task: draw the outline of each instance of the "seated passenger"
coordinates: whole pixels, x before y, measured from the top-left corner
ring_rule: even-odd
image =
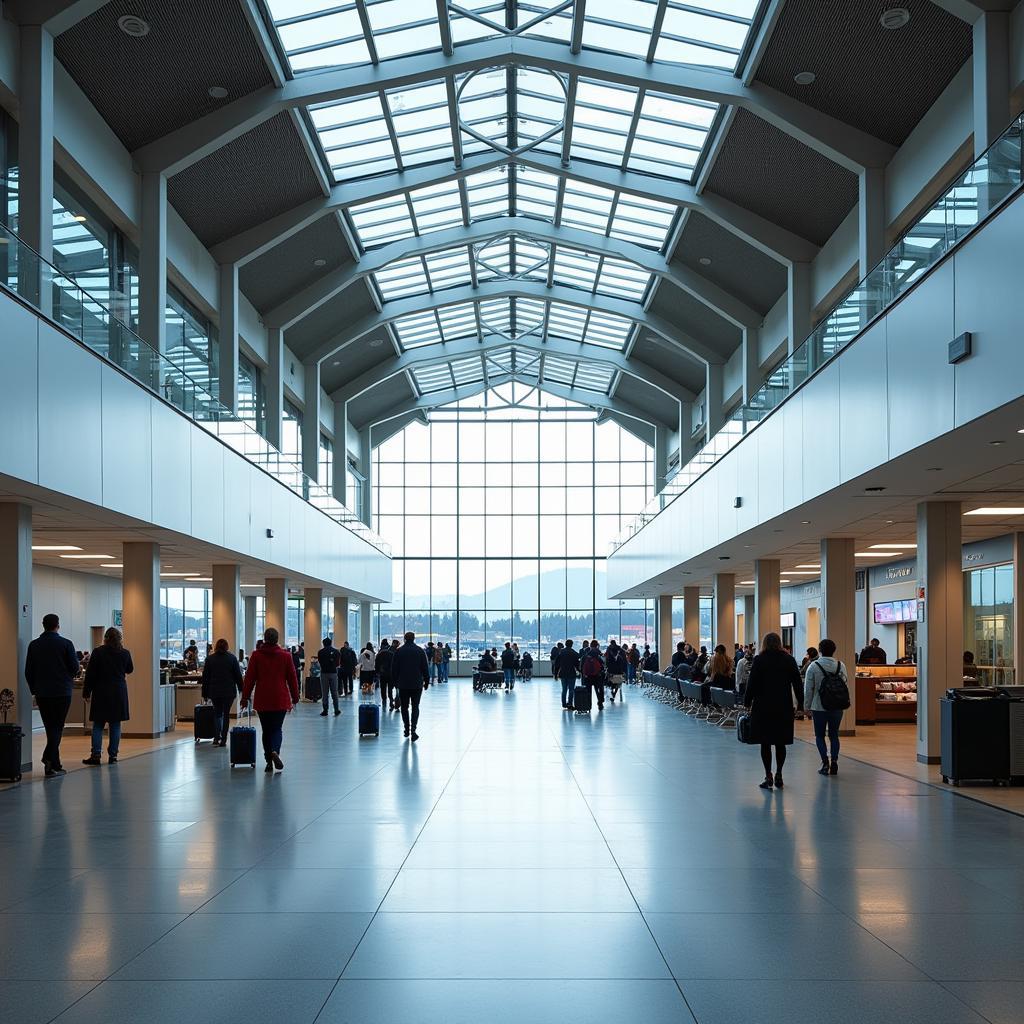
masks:
[[[485,650],[480,659],[477,667],[480,672],[491,672],[496,671],[496,663],[489,651]]]

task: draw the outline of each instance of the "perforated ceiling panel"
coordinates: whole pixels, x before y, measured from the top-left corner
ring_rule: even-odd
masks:
[[[131,151],[273,81],[237,0],[114,0],[55,39],[55,54],[125,146]],[[142,38],[132,38],[118,28],[119,17],[130,14],[146,20],[150,31]],[[207,91],[216,85],[228,91],[226,99],[212,99]]]
[[[297,355],[303,357],[324,341],[332,338],[357,321],[376,313],[376,309],[371,302],[369,292],[362,282],[325,303],[285,332],[286,345]],[[387,332],[383,326],[368,337],[387,338]],[[360,338],[358,345],[367,344],[366,340]]]
[[[315,281],[351,261],[351,255],[336,216],[330,215],[318,220],[242,268],[239,277],[241,289],[259,312],[264,312]],[[324,266],[315,266],[320,259],[325,261]]]
[[[203,244],[209,247],[307,200],[322,195],[319,182],[289,114],[284,111],[171,178],[168,183],[168,198]]]
[[[698,299],[667,282],[662,282],[657,291],[651,307],[653,312],[665,317],[691,336],[711,346],[728,358],[741,341],[740,331],[720,315]]]
[[[897,146],[902,143],[972,53],[972,27],[928,0],[791,0],[787,1],[758,71],[756,79]],[[887,30],[879,23],[881,13],[895,6],[906,8],[911,14],[909,23],[899,30]],[[795,84],[794,75],[808,71],[817,77],[809,87]]]
[[[757,311],[764,313],[771,309],[787,287],[787,273],[782,265],[754,248],[725,228],[699,214],[690,212],[681,239],[676,251],[675,260],[686,265],[735,296]],[[700,263],[701,259],[711,260],[707,265]]]
[[[704,364],[682,352],[677,353],[666,348],[664,344],[650,339],[646,332],[641,332],[632,350],[631,356],[642,373],[644,363],[655,368],[667,376],[679,382],[681,386],[695,393],[699,392],[704,386],[706,373]]]
[[[331,357],[321,362],[321,386],[329,394],[373,367],[390,360],[396,354],[383,329],[370,337],[363,339]],[[384,344],[374,347],[370,341],[384,338]],[[377,388],[388,388],[387,383],[378,383]]]
[[[653,421],[662,423],[675,430],[678,425],[679,407],[677,402],[673,400],[652,386],[627,375],[623,375],[620,379],[615,391],[615,396],[643,411]]]
[[[707,184],[710,190],[819,245],[829,238],[858,200],[858,184],[856,176],[747,111],[738,110]]]
[[[360,428],[368,423],[379,421],[392,413],[397,405],[414,396],[413,388],[404,373],[396,376],[381,384],[358,398],[348,406],[349,419],[353,426]]]

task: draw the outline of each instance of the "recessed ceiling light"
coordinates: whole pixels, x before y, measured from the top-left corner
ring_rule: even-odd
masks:
[[[212,582],[212,577],[200,577],[193,577],[188,581],[197,582]]]
[[[32,551],[67,552],[74,552],[83,550],[80,547],[71,545],[50,545],[42,544],[40,545],[32,545]]]
[[[855,552],[855,557],[883,557],[881,558],[891,557],[902,554],[902,551],[867,551]]]
[[[327,263],[326,259],[322,258],[316,258],[312,261],[314,267],[320,268],[325,267]]]
[[[794,82],[799,85],[804,86],[811,85],[816,80],[816,76],[814,72],[806,71],[802,71],[794,75]]]
[[[701,256],[698,261],[701,265],[706,266],[710,266],[713,262],[711,257],[705,256]]]
[[[1017,433],[1022,434],[1024,434],[1024,428],[1019,428],[1021,429],[1018,429]]]
[[[64,559],[81,560],[96,560],[100,561],[105,560],[109,561],[113,559],[113,556],[102,554],[94,554],[90,555],[86,554],[64,554],[59,556]]]
[[[341,365],[341,361],[339,360],[333,360],[331,365],[334,366],[339,366]]]
[[[262,584],[240,584],[240,587],[244,589],[247,588],[251,589],[252,588],[257,588],[261,589],[265,586]]]
[[[987,443],[992,446],[1001,446],[1004,442],[1001,440],[993,440]]]
[[[884,491],[886,488],[883,486],[870,486],[865,488],[865,491],[871,493],[878,493]]]
[[[791,582],[791,580],[787,579],[781,579],[779,580],[780,584],[787,584]]]
[[[880,16],[879,21],[883,28],[891,31],[900,29],[906,26],[909,22],[911,18],[910,12],[907,8],[899,7],[894,7],[883,12]]]
[[[207,89],[209,97],[218,100],[225,99],[228,95],[228,90],[222,86],[212,86]]]
[[[137,15],[127,14],[118,18],[118,26],[123,33],[133,38],[142,38],[148,35],[150,30],[149,24],[142,18]]]
[[[904,543],[900,544],[882,543],[880,544],[874,544],[870,545],[871,549],[876,550],[880,549],[887,550],[902,550],[906,548],[917,548],[917,543]]]
[[[75,214],[70,218],[74,221],[78,223],[82,223],[86,222],[87,218],[84,214]]]
[[[106,568],[116,568],[118,569],[123,568],[123,563],[114,563],[102,563],[101,567]]]
[[[198,575],[194,572],[161,572],[160,575],[163,579],[164,577],[171,578],[189,578]]]
[[[369,346],[373,348],[378,348],[384,344],[383,340],[378,338],[370,339]]]
[[[807,520],[802,520],[800,525],[809,525],[811,521]]]
[[[1007,507],[1003,508],[995,507],[981,507],[964,513],[965,516],[1011,516],[1024,515],[1024,507]]]
[[[794,576],[817,576],[819,571],[812,570],[802,571],[804,570],[788,570],[786,575]]]
[[[746,580],[744,581],[740,581],[739,585],[745,586],[750,585],[755,585],[755,580]]]
[[[800,564],[796,567],[799,569],[820,569],[822,565],[814,563],[806,563],[804,564]]]

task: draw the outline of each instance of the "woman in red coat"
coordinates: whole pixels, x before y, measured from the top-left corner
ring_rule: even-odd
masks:
[[[279,635],[277,629],[269,628],[264,632],[264,644],[253,652],[245,674],[240,707],[246,708],[255,688],[253,706],[260,718],[263,748],[266,761],[265,772],[272,772],[275,767],[280,771],[284,767],[280,754],[283,737],[283,723],[285,716],[299,701],[299,687],[291,654],[278,645]]]

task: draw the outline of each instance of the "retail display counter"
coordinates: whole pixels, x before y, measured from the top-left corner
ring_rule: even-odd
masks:
[[[915,722],[917,712],[917,669],[914,664],[902,665],[858,665],[855,682],[856,692],[856,724],[875,724],[879,722]]]
[[[187,676],[176,678],[174,682],[175,690],[175,700],[176,716],[178,720],[193,721],[195,705],[202,702],[200,675],[196,673]]]

